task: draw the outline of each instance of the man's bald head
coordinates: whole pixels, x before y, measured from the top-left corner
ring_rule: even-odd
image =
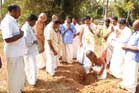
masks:
[[[86,56],[88,57],[93,55],[94,57],[95,55],[95,53],[93,51],[89,50],[86,52]]]
[[[45,22],[47,19],[47,17],[45,13],[40,13],[38,20],[43,21],[41,22]]]
[[[139,30],[139,19],[138,19],[136,20],[135,20],[133,24],[133,28],[135,31]]]
[[[93,51],[89,50],[86,52],[86,55],[92,64],[95,64],[93,63],[97,62],[97,57],[95,53]]]
[[[54,15],[52,15],[52,21],[54,21],[58,20],[58,16]]]

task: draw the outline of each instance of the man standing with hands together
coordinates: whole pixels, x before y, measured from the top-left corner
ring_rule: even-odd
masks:
[[[62,26],[62,30],[61,30],[63,42],[63,48],[62,46],[63,50],[62,59],[63,61],[68,63],[72,63],[73,53],[73,46],[72,45],[73,41],[73,37],[76,32],[76,30],[73,24],[71,24],[71,17],[69,16],[67,16],[65,22]]]

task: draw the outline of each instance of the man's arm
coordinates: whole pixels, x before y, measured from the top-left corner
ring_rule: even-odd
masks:
[[[80,46],[82,46],[82,38],[84,31],[84,29],[82,29],[79,34],[80,40]]]
[[[54,55],[57,55],[57,53],[54,48],[51,42],[51,40],[47,40],[48,42],[48,44],[51,50],[53,51]]]
[[[12,36],[14,37],[4,39],[7,43],[11,43],[18,40],[19,39],[23,37],[24,33],[23,31],[20,31],[20,34],[16,35]]]
[[[93,72],[97,75],[101,75],[103,72],[105,68],[105,63],[104,59],[100,58],[97,60],[97,61],[101,66],[99,71],[95,71]],[[99,61],[100,62],[98,62],[98,61]]]
[[[35,34],[38,40],[40,40],[43,44],[44,42],[44,37],[43,33],[44,35],[43,31],[44,27],[43,24],[36,23],[36,25],[34,27]]]
[[[106,41],[108,37],[113,31],[114,33],[114,29],[112,25],[110,28],[111,29],[106,31],[108,31],[106,35],[103,36],[103,37]]]
[[[95,35],[97,34],[91,29],[90,25],[89,24],[88,27],[91,33]]]
[[[73,34],[74,32],[70,27],[69,29]]]
[[[63,34],[64,34],[70,29],[68,28],[65,29]]]
[[[126,45],[122,47],[122,49],[127,50],[135,51],[135,52],[139,51],[139,48],[132,46],[126,46]]]
[[[105,68],[105,63],[102,63],[100,71],[99,70],[97,74],[100,75],[102,74]]]

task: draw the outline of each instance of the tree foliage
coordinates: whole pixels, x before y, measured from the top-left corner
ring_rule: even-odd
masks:
[[[120,17],[121,18],[126,18],[127,22],[131,25],[132,25],[132,22],[136,19],[138,18],[139,13],[138,9],[139,11],[139,0],[118,0],[117,3],[116,1],[112,7],[114,7],[114,14]]]
[[[101,5],[97,2],[95,1],[97,0],[5,0],[5,2],[3,6],[3,14],[4,16],[6,12],[6,8],[8,4],[12,3],[16,3],[20,5],[22,9],[22,16],[20,17],[20,21],[24,21],[27,15],[31,13],[38,14],[41,12],[47,12],[49,17],[50,16],[52,16],[50,15],[54,14],[58,15],[61,19],[64,19],[65,16],[68,15],[74,16],[81,17],[85,15],[88,15],[97,17],[101,17],[103,12],[103,9]]]
[[[113,16],[115,15],[121,18],[126,18],[127,20],[132,22],[134,19],[138,18],[139,12],[139,0],[9,0],[5,0],[5,2],[2,7],[2,12],[4,16],[7,11],[6,8],[8,4],[12,3],[16,3],[20,5],[22,9],[22,15],[20,18],[20,22],[24,22],[28,14],[33,13],[38,15],[38,14],[42,12],[46,12],[48,14],[48,18],[50,18],[52,14],[55,14],[59,16],[61,18],[59,19],[64,19],[66,15],[76,16],[78,17],[82,17],[86,15],[88,15],[92,17],[98,18],[102,18],[104,17],[104,13],[106,13],[106,8],[108,8],[107,11],[108,11],[107,14],[109,16]],[[111,2],[107,7],[106,2],[110,2],[111,1]]]

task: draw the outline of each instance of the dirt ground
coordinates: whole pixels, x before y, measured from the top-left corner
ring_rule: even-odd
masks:
[[[84,78],[84,74],[83,70],[79,64],[73,63],[75,64],[65,65],[60,65],[58,68],[56,73],[54,77],[50,76],[45,70],[38,70],[38,75],[37,82],[36,86],[26,86],[23,91],[25,91],[22,93],[129,93],[123,90],[118,87],[118,82],[119,84],[120,80],[116,79],[109,75],[108,75],[107,79],[98,81],[97,80],[94,84],[93,82],[95,81],[93,76],[90,73],[86,79]],[[7,82],[6,77],[7,71],[6,66],[6,62],[5,58],[3,54],[3,43],[0,43],[0,56],[2,57],[3,65],[2,69],[0,71],[0,93],[7,93]],[[138,85],[137,92],[135,93],[139,93],[139,87]]]

